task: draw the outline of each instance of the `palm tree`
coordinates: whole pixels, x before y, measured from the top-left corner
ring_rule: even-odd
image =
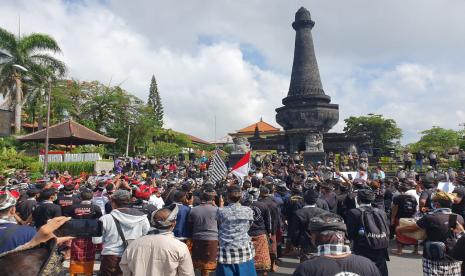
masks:
[[[63,76],[66,71],[66,67],[64,63],[48,54],[47,52],[57,53],[62,52],[56,41],[50,36],[45,34],[35,33],[22,37],[16,37],[11,33],[0,27],[0,94],[10,103],[10,107],[14,102],[15,122],[15,133],[19,135],[21,128],[21,117],[22,107],[24,103],[23,94],[24,82],[28,80],[24,78],[24,73],[16,69],[13,65],[16,64],[26,67],[31,73],[31,77],[38,83],[45,81],[37,77],[38,75],[43,77],[52,78],[56,76]]]

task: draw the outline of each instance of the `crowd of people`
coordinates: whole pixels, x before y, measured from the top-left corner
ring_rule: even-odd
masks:
[[[403,255],[405,246],[413,246],[413,254],[419,254],[419,245],[423,250],[422,262],[424,275],[465,275],[465,268],[462,262],[465,257],[464,217],[465,213],[465,172],[461,170],[440,171],[435,165],[420,174],[407,167],[400,167],[395,176],[387,177],[381,166],[368,166],[368,156],[363,152],[359,155],[351,154],[349,168],[340,165],[334,156],[325,163],[304,164],[302,155],[272,154],[254,156],[249,174],[240,180],[229,170],[221,181],[214,182],[209,179],[208,170],[211,160],[205,157],[192,161],[148,158],[120,159],[116,161],[114,171],[90,175],[84,174],[73,176],[66,172],[52,172],[42,179],[32,182],[24,170],[0,179],[0,274],[7,275],[1,259],[11,262],[17,252],[25,252],[54,240],[63,259],[69,260],[69,273],[92,275],[96,259],[100,261],[99,275],[193,275],[196,269],[204,276],[214,272],[218,275],[266,275],[277,270],[282,256],[297,255],[301,262],[294,272],[295,276],[312,275],[388,275],[389,243],[395,238],[397,245],[390,253]],[[57,234],[63,226],[78,220],[96,221],[101,228],[98,236],[87,236],[83,233]],[[438,190],[438,184],[446,180],[453,190]]]

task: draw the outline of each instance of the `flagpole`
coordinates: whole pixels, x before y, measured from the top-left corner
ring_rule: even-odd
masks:
[[[216,146],[217,143],[217,132],[216,117],[216,112],[214,115],[214,142]]]

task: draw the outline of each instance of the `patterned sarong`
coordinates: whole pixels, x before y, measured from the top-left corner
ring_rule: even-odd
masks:
[[[197,269],[205,271],[215,271],[217,264],[218,244],[218,240],[192,240],[192,258],[194,269]]]
[[[255,255],[254,259],[255,265],[255,269],[258,271],[269,271],[271,268],[271,261],[269,248],[267,234],[251,237],[255,250]]]
[[[418,241],[417,240],[410,237],[408,237],[404,235],[398,231],[397,232],[397,227],[399,224],[399,219],[396,218],[395,220],[395,224],[394,224],[396,231],[396,240],[400,243],[404,245],[417,245],[418,243]]]
[[[92,242],[92,238],[76,238],[72,240],[71,247],[71,257],[69,271],[70,275],[81,274],[92,275],[95,257],[95,246]]]

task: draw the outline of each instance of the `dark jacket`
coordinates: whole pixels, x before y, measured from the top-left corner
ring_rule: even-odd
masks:
[[[322,209],[317,207],[311,207],[307,205],[301,209],[296,211],[294,215],[294,223],[288,227],[288,231],[291,241],[295,247],[300,245],[303,248],[308,248],[316,250],[316,246],[310,241],[308,231],[309,221],[311,218],[320,214],[328,212],[328,211]]]
[[[248,232],[249,236],[253,237],[265,234],[270,234],[272,226],[270,212],[267,206],[263,202],[255,201],[249,206],[253,212],[254,221],[252,223]]]
[[[354,208],[348,211],[347,219],[346,223],[347,227],[347,233],[350,240],[353,241],[353,250],[355,254],[365,256],[371,259],[376,257],[383,257],[389,260],[388,249],[371,249],[368,245],[367,240],[359,235],[359,231],[362,226],[362,211],[358,208]],[[378,213],[379,211],[387,223],[387,218],[386,213],[382,210],[377,208],[374,208]],[[372,208],[374,207],[366,207],[368,208]]]
[[[278,205],[274,199],[275,198],[271,195],[260,199],[259,202],[261,202],[266,205],[267,209],[268,208],[271,219],[271,230],[270,234],[272,235],[276,234],[277,230],[280,226],[280,210]]]

